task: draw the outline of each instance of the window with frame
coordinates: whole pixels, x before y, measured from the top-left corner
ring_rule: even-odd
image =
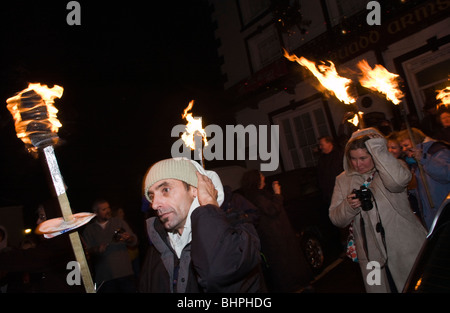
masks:
[[[423,70],[415,74],[419,89],[423,96],[425,105],[429,102],[433,103],[435,101],[437,93],[436,91],[443,89],[448,85],[448,79],[450,64],[450,59],[442,61]]]
[[[345,19],[350,17],[360,11],[365,10],[367,5],[368,1],[354,0],[326,0],[327,9],[331,20],[332,26],[334,26],[340,23]]]
[[[450,45],[446,44],[435,51],[425,53],[412,58],[402,64],[409,84],[411,93],[413,97],[413,102],[416,108],[419,119],[424,118],[424,112],[422,108],[432,106],[436,101],[437,90],[441,90],[448,85],[448,69],[450,65]]]
[[[322,104],[322,100],[316,100],[311,104],[297,109],[288,113],[283,113],[273,118],[280,127],[280,146],[282,159],[286,170],[291,170],[299,168],[316,166],[320,154],[318,150],[318,138],[322,136],[329,136],[330,132],[329,127]]]
[[[243,26],[244,26],[250,23],[250,22],[261,14],[265,12],[270,6],[271,1],[269,0],[239,0],[239,6],[241,13]]]
[[[280,41],[278,34],[273,24],[271,24],[262,30],[262,32],[252,36],[247,39],[247,44],[251,61],[253,71],[255,72],[267,66],[278,59],[282,56],[281,52],[281,48]]]

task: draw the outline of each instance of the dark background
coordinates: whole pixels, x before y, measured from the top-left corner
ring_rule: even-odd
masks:
[[[54,100],[62,126],[59,131],[60,143],[55,149],[61,172],[68,188],[67,192],[73,212],[90,212],[93,199],[100,197],[110,200],[112,206],[124,208],[127,217],[133,224],[142,222],[141,201],[141,183],[147,168],[156,161],[170,157],[171,146],[178,138],[171,138],[171,130],[175,125],[187,123],[180,116],[190,100],[196,100],[192,111],[194,116],[203,116],[203,125],[214,124],[223,125],[232,123],[233,118],[222,94],[222,85],[216,45],[207,1],[192,0],[188,1],[130,1],[120,2],[98,1],[78,1],[81,6],[81,26],[69,26],[66,22],[68,1],[4,1],[0,10],[0,28],[2,47],[0,54],[0,95],[4,105],[0,105],[0,206],[24,205],[27,219],[33,227],[35,206],[51,197],[42,159],[35,159],[26,151],[22,141],[16,137],[12,116],[6,108],[6,100],[27,87],[29,82],[61,86],[65,89],[62,98]]]

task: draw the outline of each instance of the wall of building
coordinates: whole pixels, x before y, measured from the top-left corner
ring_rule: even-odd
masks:
[[[418,6],[396,16],[391,14],[387,20],[382,19],[382,26],[358,27],[346,40],[343,32],[342,42],[338,41],[328,52],[320,51],[321,45],[328,43],[323,34],[331,28],[346,30],[346,20],[356,12],[365,13],[365,1],[335,0],[313,1],[300,0],[304,21],[310,21],[306,31],[301,31],[301,26],[292,28],[292,33],[279,33],[280,55],[279,59],[283,59],[281,49],[282,45],[291,53],[301,56],[303,46],[309,48],[309,56],[316,45],[319,57],[316,61],[327,56],[335,63],[339,74],[354,81],[356,86],[361,73],[356,64],[365,59],[372,67],[376,64],[382,64],[389,72],[399,74],[402,82],[402,90],[405,94],[401,106],[396,106],[379,93],[358,87],[353,90],[357,96],[356,107],[367,116],[378,112],[390,121],[401,122],[401,112],[416,114],[420,120],[423,116],[423,110],[431,89],[446,81],[442,70],[436,72],[435,78],[431,77],[428,85],[422,87],[419,75],[433,66],[447,65],[450,59],[449,26],[450,18],[441,18],[449,9],[448,1],[434,0],[421,2]],[[262,69],[256,65],[258,59],[257,50],[252,49],[252,45],[269,32],[271,15],[266,13],[247,25],[242,25],[238,8],[240,1],[223,1],[211,0],[215,7],[213,19],[217,19],[218,27],[216,34],[221,41],[219,52],[224,58],[222,69],[226,75],[225,90],[238,90],[238,101],[242,101],[235,113],[237,124],[248,125],[270,125],[290,121],[291,128],[295,128],[294,121],[295,117],[309,115],[312,119],[317,109],[327,116],[328,130],[321,129],[336,137],[344,114],[351,109],[328,92],[323,90],[315,77],[306,74],[302,66],[295,64],[288,70],[272,65]],[[282,162],[278,171],[291,169],[309,164],[306,160],[292,161],[284,133],[283,125],[280,125],[280,151]],[[272,85],[287,78],[295,85],[288,91]],[[328,16],[324,15],[321,3],[326,4]],[[258,162],[250,161],[247,166],[256,168]],[[318,137],[318,128],[314,135]],[[370,106],[362,105],[370,102]],[[304,148],[296,147],[299,151]]]

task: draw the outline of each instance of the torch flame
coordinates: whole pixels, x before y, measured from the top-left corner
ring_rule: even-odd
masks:
[[[403,93],[399,90],[398,85],[397,79],[399,75],[388,72],[384,67],[378,64],[372,69],[366,60],[361,60],[357,65],[363,73],[363,77],[359,80],[362,86],[381,93],[385,94],[386,98],[390,101],[397,105],[400,103],[400,99],[403,97]]]
[[[325,64],[321,64],[316,67],[315,63],[310,61],[303,57],[298,58],[296,55],[290,55],[284,48],[284,55],[288,60],[296,62],[310,70],[312,73],[326,89],[332,92],[338,99],[346,104],[354,103],[357,100],[348,94],[348,89],[352,81],[349,79],[339,76],[336,70],[335,66],[333,62],[329,61],[330,66],[326,66]]]
[[[182,118],[187,120],[188,122],[186,126],[186,131],[182,135],[182,139],[186,146],[192,148],[190,149],[195,150],[195,140],[194,138],[196,134],[200,134],[202,136],[205,146],[208,145],[206,132],[202,127],[202,122],[201,118],[193,118],[192,113],[188,113],[192,108],[195,100],[190,100],[188,107],[183,111]]]
[[[441,90],[436,90],[437,94],[438,93],[436,97],[437,100],[441,100],[441,103],[437,105],[439,109],[439,106],[443,105],[447,107],[449,107],[450,105],[450,86],[447,86],[447,87]]]
[[[42,85],[39,83],[30,83],[27,88],[6,100],[8,109],[14,118],[17,137],[21,139],[27,146],[31,146],[33,144],[29,136],[38,132],[42,133],[44,132],[57,133],[59,129],[62,125],[56,117],[58,111],[54,105],[54,98],[61,98],[64,89],[60,86],[56,85],[52,88],[48,88],[46,85]],[[40,125],[31,129],[28,126],[33,123]],[[28,104],[24,104],[26,100]]]
[[[362,118],[363,114],[363,112],[359,111],[359,112],[354,114],[353,118],[346,120],[351,123],[355,126],[358,126],[360,117]]]

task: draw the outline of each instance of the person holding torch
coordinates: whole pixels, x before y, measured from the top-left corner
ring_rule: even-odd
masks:
[[[409,132],[407,129],[399,131],[398,138],[404,152],[409,160],[408,162],[414,174],[417,181],[417,188],[419,204],[422,211],[423,221],[428,229],[430,229],[434,220],[436,214],[441,204],[450,192],[450,155],[449,144],[443,141],[439,141],[426,136],[423,132],[416,128],[411,128]]]

